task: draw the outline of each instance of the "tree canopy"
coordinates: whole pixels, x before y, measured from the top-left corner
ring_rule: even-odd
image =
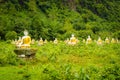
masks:
[[[95,34],[97,36],[103,36],[103,38],[108,37],[114,37],[120,39],[120,14],[120,1],[118,0],[0,0],[0,38],[4,40],[7,39],[6,36],[12,35],[7,33],[13,32],[17,33],[17,36],[22,36],[25,29],[27,29],[32,38],[39,39],[40,37],[50,40],[55,38],[56,37],[60,39],[65,39],[73,33],[77,36],[84,38],[89,34],[95,38]]]

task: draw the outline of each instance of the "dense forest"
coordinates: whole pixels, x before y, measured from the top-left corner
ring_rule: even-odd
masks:
[[[29,34],[32,38],[36,39],[40,39],[41,36],[44,39],[53,40],[51,39],[57,38],[63,40],[70,36],[71,34],[75,34],[79,39],[86,38],[90,34],[93,39],[97,39],[99,35],[102,39],[106,39],[104,38],[107,37],[113,38],[112,37],[120,39],[120,1],[118,0],[0,0],[0,39],[3,40],[14,39],[20,37],[18,36],[23,36],[23,32],[26,28],[29,32]]]

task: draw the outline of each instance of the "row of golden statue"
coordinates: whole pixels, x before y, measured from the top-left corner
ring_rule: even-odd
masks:
[[[35,42],[37,42],[39,46],[40,46],[47,43],[48,41],[45,39],[44,41],[41,37],[39,41],[35,41],[33,38],[32,41],[30,36],[28,36],[28,32],[26,29],[24,32],[24,36],[23,37],[19,37],[19,39],[17,40],[12,40],[12,42],[11,43],[16,45],[17,48],[30,48],[30,44],[35,44]],[[118,39],[113,38],[110,40],[107,36],[105,40],[103,40],[99,37],[97,41],[94,40],[94,43],[95,41],[98,45],[102,45],[104,43],[108,44],[111,43],[119,43]],[[64,42],[69,45],[77,45],[75,44],[79,43],[79,41],[74,35],[73,33],[70,38],[67,38]],[[85,40],[84,38],[82,42],[87,44],[91,44],[93,41],[91,37],[89,35],[88,38]],[[58,41],[56,37],[54,41],[50,41],[53,42],[54,44],[58,44],[59,41]]]

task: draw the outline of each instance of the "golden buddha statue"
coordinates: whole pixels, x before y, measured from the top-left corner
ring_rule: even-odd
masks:
[[[55,38],[54,43],[55,44],[59,43],[58,42],[57,38]]]
[[[43,39],[41,37],[38,43],[38,45],[41,45],[39,46],[43,45]]]
[[[113,38],[112,37],[111,43],[116,43],[116,40]]]
[[[86,42],[84,38],[82,41],[84,44]]]
[[[26,30],[25,29],[24,34],[26,36],[23,36],[20,44],[19,43],[20,48],[30,48],[31,38],[32,37],[28,36],[28,31]]]
[[[99,37],[97,41],[98,46],[99,45],[102,45],[102,39]]]
[[[108,36],[107,38],[106,36],[105,43],[109,44],[110,42],[108,38]]]
[[[22,39],[20,36],[16,44],[17,45],[19,45],[21,43]]]
[[[22,39],[20,36],[19,38],[16,42],[16,47],[20,48],[21,47]]]
[[[48,42],[46,38],[44,41],[45,44]]]
[[[64,41],[67,45],[69,41],[69,38],[68,38]]]
[[[24,31],[24,35],[21,40],[21,38],[18,39],[22,41],[17,45],[17,47],[14,51],[17,55],[18,57],[23,58],[30,58],[30,59],[34,58],[37,50],[36,48],[30,48],[31,41],[31,37],[29,36],[28,35],[28,31],[26,30]]]
[[[70,42],[68,42],[72,45],[75,45],[77,42],[77,40],[75,36],[73,35],[75,34],[72,34],[70,40]]]
[[[92,43],[92,40],[90,36],[89,35],[86,41],[86,44],[88,44]]]
[[[117,43],[119,43],[118,37],[116,40]]]
[[[35,44],[35,39],[32,39],[31,44]]]

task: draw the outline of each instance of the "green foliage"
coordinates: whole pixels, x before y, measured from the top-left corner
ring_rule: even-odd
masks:
[[[89,35],[93,37],[94,39],[93,34],[94,33],[90,30],[81,30],[78,32],[78,36],[81,38],[86,39],[88,36]]]
[[[120,66],[116,64],[112,66],[107,67],[109,66],[105,67],[105,68],[103,72],[102,71],[101,79],[112,79],[119,80],[120,78]]]
[[[120,31],[118,31],[114,33],[113,36],[114,37],[120,39]]]
[[[7,32],[5,36],[6,40],[13,40],[17,38],[17,33],[14,31],[9,31],[11,32]]]
[[[118,18],[120,10],[119,9],[120,6],[118,5],[120,2],[118,1],[102,0],[104,1],[99,0],[101,1],[97,1],[91,0],[92,1],[88,0],[84,0],[86,1],[82,0],[80,1],[79,1],[82,7],[85,8],[89,9],[90,10],[94,13],[102,18],[106,19],[110,21],[112,21],[119,22],[119,18]]]
[[[102,37],[104,39],[107,37],[112,37],[111,33],[107,31],[103,31],[96,33],[100,36],[98,37]],[[117,37],[117,36],[116,35],[116,37]]]
[[[15,79],[24,80],[68,80],[102,80],[104,79],[109,80],[107,79],[119,80],[120,78],[120,54],[120,44],[105,44],[101,46],[96,45],[98,44],[93,43],[89,45],[87,45],[81,42],[74,46],[71,46],[67,45],[63,42],[60,42],[57,44],[56,45],[50,42],[41,46],[36,45],[38,44],[31,45],[31,48],[37,48],[38,50],[36,54],[36,58],[34,59],[22,59],[18,58],[14,52],[15,46],[11,44],[4,42],[0,42],[0,79],[5,80],[17,80]]]
[[[120,8],[119,1],[101,0],[100,1],[98,0],[97,1],[91,0],[66,0],[59,1],[53,0],[49,1],[49,0],[25,0],[19,1],[21,0],[11,0],[7,1],[1,0],[0,3],[0,35],[1,39],[5,40],[6,33],[7,33],[10,31],[15,31],[19,37],[20,35],[21,37],[23,29],[27,29],[30,33],[30,36],[33,38],[38,39],[41,37],[44,39],[52,40],[56,37],[63,40],[64,39],[69,36],[69,34],[75,33],[74,34],[78,35],[81,30],[88,30],[86,31],[87,33],[89,29],[90,30],[92,34],[87,34],[83,36],[85,36],[89,35],[94,36],[98,36],[104,32],[110,33],[109,34],[105,36],[111,36],[119,38],[120,22],[119,15],[120,17]]]

